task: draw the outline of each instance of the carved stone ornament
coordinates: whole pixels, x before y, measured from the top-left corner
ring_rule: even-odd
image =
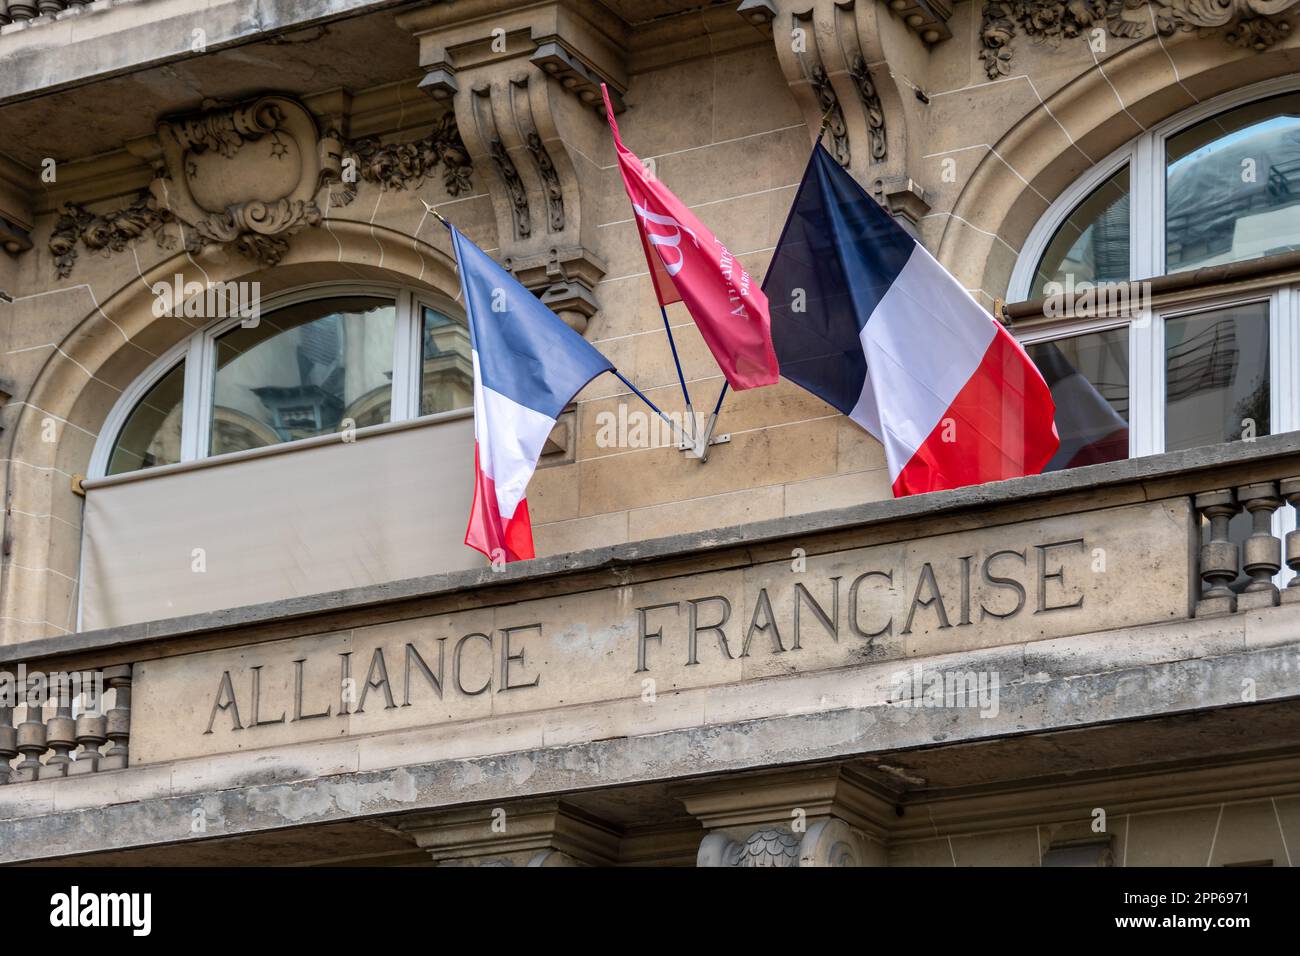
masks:
[[[848,167],[851,158],[848,132],[843,113],[828,76],[823,66],[816,64],[808,73],[809,82],[816,96],[823,115],[824,135],[829,135],[829,151],[841,166]]]
[[[513,211],[515,237],[521,239],[529,237],[532,231],[530,210],[525,186],[502,140],[494,135],[489,144],[490,154],[505,185]]]
[[[784,72],[820,141],[840,165],[859,174],[888,160],[889,143],[886,130],[886,110],[880,87],[869,63],[884,67],[885,58],[872,28],[859,26],[855,18],[858,8],[852,0],[820,1],[811,8],[793,15],[790,21],[801,42],[790,44],[784,28],[775,30],[774,37]],[[887,67],[883,69],[884,84],[892,83]],[[853,144],[865,126],[865,141]],[[861,120],[853,105],[853,97],[857,99]]]
[[[873,162],[878,162],[886,159],[887,149],[884,109],[864,57],[859,53],[854,56],[850,69],[850,74],[857,88],[867,122],[870,140],[870,149]]]
[[[764,827],[753,832],[743,841],[738,841],[720,830],[710,833],[702,840],[697,856],[697,866],[730,868],[763,867],[856,867],[865,865],[862,838],[842,820],[832,818],[813,822],[803,834],[796,834],[784,826]]]
[[[94,252],[105,250],[119,252],[125,249],[127,244],[148,232],[153,234],[159,246],[164,248],[174,243],[161,228],[173,219],[169,211],[159,208],[152,195],[145,194],[125,208],[111,213],[97,215],[74,203],[67,203],[63,205],[49,241],[49,248],[55,258],[57,273],[61,280],[70,275],[77,256],[78,241],[87,249]]]
[[[1011,42],[1019,30],[1037,42],[1057,46],[1063,39],[1089,35],[1095,30],[1104,28],[1113,38],[1141,40],[1154,30],[1164,37],[1176,32],[1197,30],[1202,37],[1220,33],[1232,45],[1263,51],[1290,33],[1291,24],[1280,17],[1298,4],[1300,0],[1118,0],[1070,0],[1064,3],[1045,0],[984,0],[980,55],[990,80],[1010,74],[1012,55]]]
[[[448,111],[437,121],[429,135],[415,142],[383,144],[377,136],[366,137],[345,143],[343,147],[343,161],[352,160],[357,174],[361,180],[379,185],[384,190],[416,189],[432,177],[441,165],[443,172],[443,185],[452,197],[471,191],[472,164],[459,135],[454,113]],[[337,205],[345,205],[351,202],[355,192],[355,179],[344,176],[345,191],[336,194],[333,201]]]
[[[165,172],[149,186],[155,200],[183,224],[187,248],[193,251],[209,243],[232,244],[243,254],[267,266],[275,265],[287,250],[287,237],[304,226],[319,224],[322,214],[315,198],[323,184],[340,178],[339,143],[319,137],[314,118],[302,104],[283,97],[267,96],[236,107],[210,110],[196,116],[165,120],[157,127]]]
[[[198,115],[165,120],[158,125],[159,164],[148,191],[124,209],[98,215],[73,202],[64,205],[49,242],[60,279],[70,276],[80,245],[90,251],[123,251],[128,243],[150,231],[164,248],[176,241],[163,226],[177,222],[187,250],[196,253],[209,244],[230,245],[242,254],[268,267],[277,264],[288,250],[288,238],[302,227],[319,225],[323,216],[318,200],[322,189],[333,184],[332,205],[346,205],[354,199],[357,179],[381,186],[382,190],[418,188],[442,166],[444,187],[455,197],[470,190],[472,167],[450,112],[437,121],[429,135],[415,142],[383,144],[376,136],[345,142],[335,129],[320,136],[315,120],[303,105],[285,97],[266,96],[232,108],[210,109]]]

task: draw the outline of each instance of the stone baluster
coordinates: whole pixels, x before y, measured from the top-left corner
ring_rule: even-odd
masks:
[[[100,766],[101,770],[113,770],[127,768],[129,761],[131,665],[119,665],[104,669],[104,679],[108,687],[116,692],[114,706],[107,714],[106,736],[111,745],[107,753],[103,756]]]
[[[36,696],[34,692],[29,694],[26,703],[26,718],[17,727],[17,749],[24,759],[15,767],[13,779],[15,783],[36,781],[40,778],[44,769],[39,759],[46,749],[46,726],[43,720],[43,704],[34,703]]]
[[[82,749],[68,770],[69,775],[79,775],[98,771],[102,755],[99,748],[108,741],[107,730],[107,718],[103,711],[103,697],[102,688],[97,683],[83,692],[83,708],[76,719],[76,739]]]
[[[38,12],[37,5],[35,0],[9,0],[9,6],[8,13],[11,19],[15,21],[22,20],[30,20],[36,17]]]
[[[51,16],[60,12],[66,8],[67,4],[64,0],[38,0],[37,6],[39,14],[43,16]]]
[[[12,19],[9,14],[9,5],[8,0],[0,0],[0,26],[4,26],[12,22]]]
[[[1239,564],[1238,546],[1228,538],[1229,521],[1240,510],[1235,493],[1231,488],[1196,494],[1194,501],[1197,512],[1210,520],[1210,540],[1201,547],[1199,572],[1204,585],[1195,612],[1197,617],[1209,617],[1234,612],[1237,606],[1236,597],[1230,586],[1237,576]]]
[[[75,726],[72,716],[72,693],[69,675],[61,674],[57,679],[57,684],[54,688],[56,705],[54,715],[48,721],[46,728],[46,746],[53,752],[46,762],[46,776],[66,776],[73,759],[69,753],[76,747]]]
[[[1281,542],[1272,534],[1272,514],[1282,505],[1277,482],[1269,481],[1243,486],[1237,489],[1237,498],[1252,517],[1252,533],[1244,544],[1243,569],[1252,579],[1237,599],[1238,610],[1244,610],[1275,606],[1279,601],[1279,592],[1272,579],[1281,569]]]
[[[1280,494],[1295,511],[1297,529],[1290,532],[1286,535],[1285,562],[1295,575],[1281,594],[1281,602],[1286,603],[1300,603],[1300,476],[1281,481],[1279,489]]]
[[[8,784],[12,772],[11,761],[18,756],[16,730],[13,723],[13,707],[0,704],[0,786]]]

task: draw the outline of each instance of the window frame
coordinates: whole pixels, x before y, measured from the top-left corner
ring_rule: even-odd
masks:
[[[1289,283],[1270,289],[1225,294],[1186,302],[1174,302],[1153,306],[1151,312],[1133,316],[1110,316],[1037,326],[1015,335],[1023,346],[1125,327],[1129,329],[1129,457],[1136,458],[1165,452],[1165,320],[1260,302],[1269,303],[1270,434],[1300,430],[1300,283]]]
[[[1164,275],[1166,250],[1165,196],[1167,166],[1165,160],[1167,139],[1198,123],[1240,106],[1282,94],[1300,91],[1300,73],[1252,84],[1199,103],[1155,125],[1097,163],[1065,189],[1039,219],[1024,242],[1009,280],[1007,302],[1025,301],[1033,295],[1035,271],[1051,239],[1081,201],[1127,163],[1130,170],[1130,215],[1129,220],[1130,280],[1142,280]]]
[[[241,317],[220,319],[197,328],[155,360],[124,390],[103,423],[87,469],[89,479],[106,478],[115,444],[132,411],[156,383],[184,361],[184,385],[182,394],[181,453],[179,464],[223,459],[247,454],[243,450],[215,455],[209,453],[214,407],[216,339],[242,323]],[[422,365],[419,354],[422,310],[425,306],[463,323],[465,318],[452,299],[439,293],[388,282],[353,281],[312,283],[264,296],[259,304],[262,317],[295,304],[344,296],[368,296],[394,302],[395,320],[389,421],[371,427],[378,428],[422,418],[435,420],[442,415],[461,413],[472,406],[424,415],[419,415]],[[319,435],[268,446],[279,449],[319,440]],[[135,470],[146,473],[153,467]]]

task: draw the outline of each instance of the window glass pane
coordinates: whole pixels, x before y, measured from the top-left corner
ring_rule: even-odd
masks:
[[[1300,93],[1293,93],[1246,105],[1196,125],[1167,140],[1167,190],[1166,195],[1167,271],[1173,272],[1300,249],[1300,104]]]
[[[1126,281],[1129,277],[1129,170],[1126,165],[1095,190],[1077,206],[1051,239],[1036,271],[1031,297],[1042,297],[1049,282],[1065,283],[1067,275],[1073,276],[1073,282]]]
[[[1242,439],[1244,434],[1269,435],[1269,303],[1263,302],[1235,306],[1195,315],[1168,319],[1165,324],[1166,378],[1166,451],[1170,451]]]
[[[1059,450],[1044,471],[1052,471],[1102,462],[1126,459],[1129,453],[1129,332],[1127,326],[1028,345],[1027,352],[1040,370],[1050,388],[1056,409],[1055,423],[1061,440]]]
[[[180,461],[182,405],[185,363],[182,361],[159,380],[133,409],[117,437],[110,456],[106,474],[114,475],[159,465],[176,463]]]
[[[210,453],[219,454],[295,440],[338,431],[344,419],[351,419],[357,428],[389,421],[396,308],[391,301],[367,297],[341,297],[304,303],[265,314],[254,328],[236,327],[218,338]]]
[[[473,403],[473,376],[471,350],[468,329],[464,324],[425,306],[422,310],[421,358],[422,362],[420,415],[470,407]]]

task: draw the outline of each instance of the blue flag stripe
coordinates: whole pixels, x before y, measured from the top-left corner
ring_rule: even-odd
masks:
[[[866,359],[860,336],[862,329],[917,247],[915,241],[843,170],[820,144],[816,144],[763,283],[771,310],[773,339],[782,374],[847,414],[858,404],[866,377]]]
[[[613,369],[609,361],[484,252],[452,227],[453,244],[459,266],[472,347],[477,354],[483,385],[525,407],[554,419],[581,388],[598,374]]]

